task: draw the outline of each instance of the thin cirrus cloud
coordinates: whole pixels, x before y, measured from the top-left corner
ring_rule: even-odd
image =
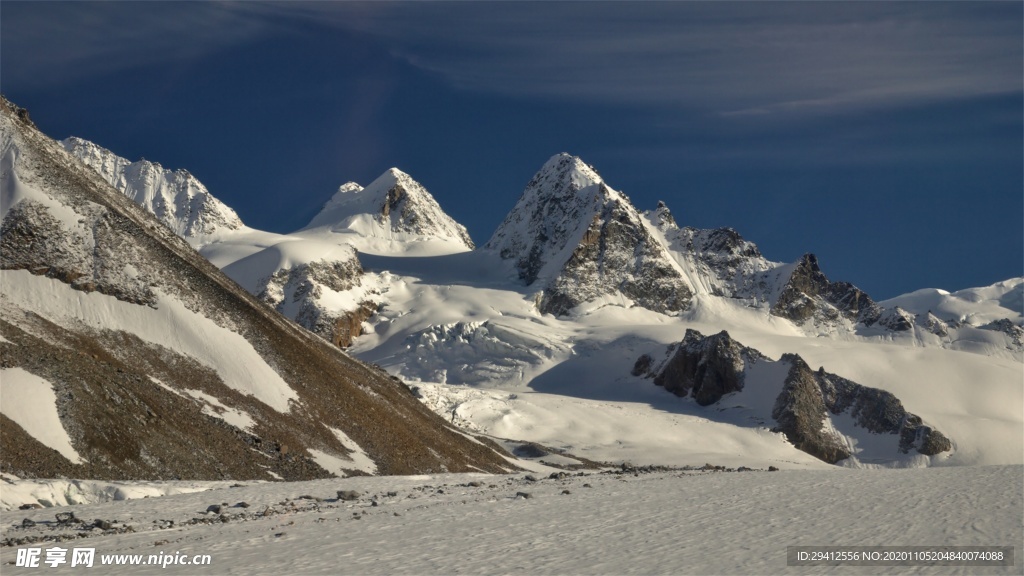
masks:
[[[1021,36],[1024,11],[1020,3],[710,3],[698,2],[502,3],[54,3],[43,11],[18,2],[5,3],[3,33],[7,81],[27,87],[48,87],[78,78],[168,61],[201,58],[228,47],[311,26],[377,43],[411,65],[438,76],[456,88],[529,98],[554,98],[621,105],[679,107],[728,118],[787,116],[911,104],[917,101],[951,99],[1019,92],[1022,84]]]
[[[5,83],[29,90],[43,90],[59,88],[79,80],[120,73],[135,68],[156,66],[204,57],[221,49],[255,39],[271,32],[273,24],[263,19],[248,17],[247,13],[225,4],[180,2],[47,2],[5,2],[1,22]]]
[[[289,13],[348,31],[356,31],[390,44],[394,53],[415,66],[441,76],[459,88],[530,97],[580,99],[610,103],[683,107],[730,117],[829,112],[1018,92],[1021,88],[1021,5],[1016,3],[891,4],[887,3],[607,3],[447,4],[385,4],[353,11],[346,5],[308,5]]]

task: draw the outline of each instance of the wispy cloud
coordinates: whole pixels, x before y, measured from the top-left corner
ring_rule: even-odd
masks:
[[[199,58],[272,32],[275,25],[267,19],[255,17],[231,4],[196,2],[4,2],[0,24],[4,81],[28,89],[61,87],[79,79],[100,76],[141,67],[152,67]]]
[[[395,53],[417,67],[436,73],[459,87],[521,96],[562,98],[646,105],[682,106],[727,116],[822,112],[905,103],[921,99],[959,98],[1021,91],[1022,81],[1022,6],[1018,3],[697,3],[575,2],[571,3],[487,3],[358,5],[312,4],[288,11],[291,16],[303,14],[322,24],[370,35],[390,44]]]
[[[32,66],[5,66],[6,81],[53,86],[77,77],[210,55],[220,49],[303,26],[331,27],[337,34],[356,35],[386,46],[394,56],[442,78],[457,88],[532,98],[551,98],[633,105],[684,108],[728,118],[768,117],[816,114],[928,100],[971,97],[1021,91],[1024,7],[1014,2],[923,3],[686,2],[374,3],[321,2],[257,3],[49,3],[40,8],[29,3],[3,3],[3,55],[5,63],[31,60]]]

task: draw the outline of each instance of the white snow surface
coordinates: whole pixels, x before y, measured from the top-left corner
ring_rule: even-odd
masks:
[[[370,273],[387,273],[384,309],[370,321],[372,330],[357,339],[351,350],[359,358],[379,364],[421,390],[427,402],[442,416],[468,428],[499,437],[548,444],[599,461],[684,465],[710,463],[739,466],[818,467],[824,464],[795,449],[778,434],[769,432],[772,397],[747,398],[757,387],[710,407],[698,407],[692,400],[676,398],[648,380],[629,375],[634,362],[644,352],[658,358],[691,327],[709,336],[726,328],[734,339],[775,359],[788,352],[800,354],[814,370],[823,365],[826,370],[863,385],[893,392],[907,409],[953,440],[954,453],[930,458],[910,458],[895,453],[892,446],[869,445],[862,433],[858,449],[874,455],[860,464],[878,464],[875,455],[888,454],[881,462],[890,466],[1018,464],[1024,462],[1024,393],[1020,363],[1012,359],[860,338],[808,338],[800,328],[735,299],[706,295],[679,318],[612,304],[569,319],[539,314],[525,289],[494,264],[495,254],[480,251],[432,258],[367,257],[362,260]],[[754,412],[735,409],[738,402]]]
[[[56,393],[50,382],[20,368],[0,368],[0,412],[15,422],[30,435],[46,446],[57,451],[71,462],[77,465],[84,462],[73,446],[70,438],[59,418]]]
[[[97,292],[88,293],[75,290],[58,280],[34,275],[25,270],[3,271],[3,304],[38,315],[58,324],[76,323],[87,329],[126,331],[147,342],[159,345],[189,356],[216,371],[226,385],[242,393],[253,397],[280,412],[289,412],[291,401],[298,401],[298,396],[245,338],[188,309],[176,299],[158,292],[156,308],[127,303]]]
[[[1024,320],[1024,277],[1010,279],[985,287],[965,289],[950,293],[944,290],[931,288],[918,290],[879,303],[885,307],[896,306],[915,314],[931,313],[943,320],[956,320],[974,326],[979,326],[1004,318],[1009,319],[1019,326]]]
[[[523,476],[443,475],[400,477],[364,477],[293,483],[257,483],[233,488],[209,482],[205,491],[139,499],[140,493],[203,489],[201,484],[111,483],[97,503],[64,508],[80,518],[115,520],[115,527],[131,526],[135,532],[101,534],[60,543],[63,548],[95,547],[95,570],[108,574],[497,574],[1020,574],[1024,507],[1024,469],[1020,466],[899,470],[829,470],[722,472],[680,471],[634,474],[596,474],[530,481]],[[1013,567],[922,566],[880,567],[799,567],[786,565],[787,546],[1015,546]],[[6,512],[0,535],[6,538],[77,531],[54,526],[54,509]],[[210,555],[209,566],[99,565],[105,555],[142,555],[140,562],[158,554]],[[12,567],[20,550],[33,546],[45,549],[59,544],[43,542],[0,548],[0,560],[12,574],[22,569]],[[4,492],[25,494],[32,482],[7,479]],[[83,567],[41,565],[46,573],[82,573]],[[337,501],[337,490],[359,491],[359,500]],[[210,504],[222,504],[225,521],[206,511]],[[34,528],[20,528],[23,517],[39,523]],[[102,487],[85,485],[80,491],[98,493]]]

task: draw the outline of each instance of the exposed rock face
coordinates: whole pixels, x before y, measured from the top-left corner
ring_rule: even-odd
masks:
[[[321,339],[312,337],[232,282],[164,225],[23,120],[5,100],[0,102],[0,224],[4,289],[0,296],[0,386],[29,379],[54,393],[53,408],[78,457],[74,461],[32,433],[32,422],[21,421],[6,402],[0,409],[0,470],[25,477],[71,476],[104,479],[312,479],[343,473],[401,474],[452,471],[508,471],[509,464],[491,448],[468,440],[415,399],[409,389],[382,371],[356,361]],[[333,281],[328,270],[309,272],[323,282]],[[353,454],[362,453],[371,465],[360,464]]]
[[[797,448],[829,463],[835,463],[852,455],[838,436],[826,430],[824,424],[827,414],[827,408],[820,388],[814,374],[797,355],[784,355],[782,361],[791,363],[790,371],[786,378],[782,391],[776,400],[772,412],[772,416],[778,424],[776,430],[783,432],[791,443]]]
[[[466,249],[474,249],[474,244],[465,228],[445,213],[427,189],[407,174],[396,168],[391,168],[363,189],[358,183],[350,182],[343,185],[304,229],[322,228],[326,227],[335,232],[351,231],[368,237],[410,241],[421,239],[438,239],[453,242]]]
[[[377,311],[377,304],[371,301],[360,302],[353,310],[338,310],[324,306],[320,301],[327,290],[337,293],[346,292],[360,285],[363,271],[358,260],[353,253],[351,260],[314,261],[279,270],[262,281],[256,296],[283,314],[292,318],[301,326],[342,348],[350,346],[353,340],[362,333],[362,322],[370,318]]]
[[[891,435],[893,452],[907,454],[911,451],[930,456],[952,449],[952,443],[938,431],[924,424],[920,417],[905,410],[901,402],[890,392],[864,386],[821,369],[814,371],[796,354],[785,354],[776,362],[730,338],[726,332],[707,337],[689,328],[682,342],[669,348],[665,359],[659,364],[649,355],[642,355],[631,372],[637,376],[653,377],[655,383],[680,396],[692,396],[701,407],[719,403],[729,394],[742,394],[750,385],[779,391],[771,406],[746,406],[756,413],[770,410],[770,417],[776,423],[774,430],[782,432],[795,447],[829,463],[835,463],[855,455],[854,448],[858,435]],[[841,415],[853,421],[854,430],[838,430],[831,417]],[[789,367],[781,382],[772,380],[779,371],[757,369],[778,363]],[[748,382],[752,374],[757,374],[755,385]],[[763,398],[763,392],[750,397]],[[746,405],[741,399],[737,405]]]
[[[521,198],[485,246],[507,260],[512,260],[520,278],[528,286],[540,285],[544,290],[539,303],[540,312],[564,315],[579,305],[607,295],[618,295],[629,299],[636,305],[660,312],[675,313],[689,308],[693,292],[663,247],[644,226],[641,216],[625,196],[607,186],[592,168],[573,156],[561,154],[550,159],[528,184]]]
[[[831,282],[820,270],[817,259],[813,254],[805,254],[798,263],[771,308],[771,314],[789,319],[800,324],[812,319],[818,322],[834,322],[841,318],[869,325],[877,321],[882,309],[865,293],[848,282]]]
[[[143,160],[131,162],[91,142],[74,137],[61,141],[61,145],[73,156],[98,173],[112,186],[149,211],[178,235],[185,237],[208,235],[225,230],[236,230],[243,226],[242,222],[233,210],[214,197],[198,179],[185,170],[172,171],[163,168],[160,164]]]
[[[1010,320],[1006,318],[994,321],[980,328],[996,331],[1003,333],[1010,337],[1011,345],[1015,351],[1020,351],[1024,345],[1024,328],[1015,324]]]
[[[742,390],[744,385],[744,370],[747,365],[766,358],[755,350],[740,345],[724,331],[712,336],[705,337],[695,330],[687,329],[686,335],[665,364],[661,366],[653,382],[680,397],[692,396],[703,407],[719,401],[725,394]]]

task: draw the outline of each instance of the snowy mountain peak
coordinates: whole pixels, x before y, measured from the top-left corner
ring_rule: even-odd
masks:
[[[455,247],[457,251],[473,249],[474,245],[465,228],[445,213],[428,190],[406,173],[396,168],[390,168],[364,188],[355,182],[349,182],[341,186],[338,190],[303,230],[322,228],[334,233],[350,234],[356,237],[355,245],[362,250],[367,248],[357,238],[374,239],[391,242],[410,243],[438,240],[444,241]]]
[[[609,297],[657,311],[674,313],[688,308],[692,293],[681,273],[661,244],[651,235],[637,210],[626,196],[606,185],[594,169],[577,157],[563,153],[551,157],[528,183],[520,199],[484,247],[506,260],[512,260],[520,279],[528,285],[542,285],[544,291],[538,305],[542,312],[565,314],[583,303]]]
[[[160,164],[143,159],[133,162],[118,156],[112,152],[93,143],[77,137],[71,137],[59,142],[67,152],[101,175],[107,182],[138,204],[156,215],[158,219],[183,238],[210,235],[223,230],[236,230],[242,228],[243,223],[234,211],[211,194],[201,182],[186,170],[171,171],[163,168]]]

